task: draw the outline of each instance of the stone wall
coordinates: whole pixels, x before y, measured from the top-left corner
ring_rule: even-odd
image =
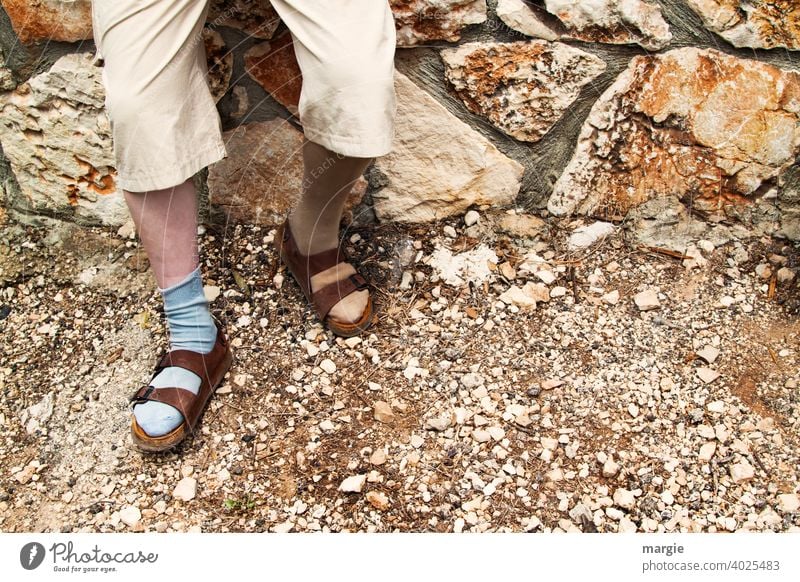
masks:
[[[744,226],[754,232],[800,239],[800,176],[797,159],[800,142],[800,3],[795,0],[524,0],[391,0],[398,33],[397,69],[398,119],[396,151],[375,161],[354,190],[351,201],[359,220],[427,221],[462,213],[471,206],[516,207],[542,214],[576,214],[640,224],[660,244],[670,247],[669,229],[682,223],[691,231]],[[31,223],[49,216],[89,224],[120,224],[127,216],[116,184],[100,72],[93,48],[89,0],[0,0],[0,197],[13,216]],[[288,33],[266,0],[212,0],[205,39],[213,87],[231,155],[197,177],[208,197],[213,218],[272,224],[291,202],[290,192],[299,188],[301,160],[293,155],[302,131],[295,114],[301,81]],[[265,152],[242,180],[241,161],[254,147]]]

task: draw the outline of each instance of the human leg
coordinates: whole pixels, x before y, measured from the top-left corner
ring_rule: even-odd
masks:
[[[307,255],[338,247],[340,222],[347,197],[354,183],[375,157],[390,152],[394,129],[396,107],[393,81],[395,41],[394,21],[388,2],[372,0],[353,0],[336,3],[335,9],[326,3],[309,0],[278,0],[272,3],[293,36],[294,48],[303,77],[303,84],[298,108],[306,139],[303,148],[305,172],[300,199],[289,215],[288,221],[301,253]],[[369,298],[368,290],[357,290],[343,296],[330,310],[331,317],[339,321],[353,322],[361,317]],[[311,289],[315,291],[357,272],[351,264],[342,262],[311,277]]]

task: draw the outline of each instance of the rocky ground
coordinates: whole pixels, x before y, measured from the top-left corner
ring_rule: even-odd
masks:
[[[638,245],[620,228],[588,247],[569,246],[581,222],[483,211],[423,226],[393,224],[352,227],[347,231],[348,250],[375,284],[381,319],[370,335],[345,341],[324,331],[293,281],[278,264],[270,243],[273,230],[263,227],[201,228],[201,250],[205,280],[214,310],[226,321],[235,351],[234,366],[204,416],[201,434],[167,455],[142,454],[130,445],[127,399],[146,379],[166,340],[161,301],[132,229],[27,228],[6,220],[0,231],[0,525],[2,531],[703,531],[797,531],[800,526],[800,403],[798,248],[780,240],[755,237],[718,244],[698,240],[691,257]]]

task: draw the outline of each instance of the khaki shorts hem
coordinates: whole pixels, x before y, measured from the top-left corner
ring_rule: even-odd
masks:
[[[393,135],[389,134],[382,137],[372,139],[354,138],[350,136],[339,136],[328,133],[315,130],[312,128],[304,126],[303,131],[306,138],[325,147],[331,151],[337,153],[347,156],[368,158],[369,157],[378,157],[388,154],[392,149]]]
[[[181,184],[209,165],[218,161],[227,156],[225,145],[221,142],[212,147],[195,153],[194,157],[182,164],[177,165],[168,171],[163,173],[137,172],[131,177],[130,173],[118,178],[117,182],[122,189],[133,192],[142,192],[170,188]]]

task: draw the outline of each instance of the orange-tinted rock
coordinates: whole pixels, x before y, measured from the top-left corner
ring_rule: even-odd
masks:
[[[595,56],[564,44],[533,40],[508,43],[467,43],[440,52],[446,67],[446,76],[470,111],[485,116],[499,129],[520,140],[536,142],[547,132],[579,95],[581,88],[605,70],[606,64]]]
[[[622,219],[629,209],[646,200],[662,196],[676,196],[698,213],[714,213],[721,210],[736,214],[735,207],[748,204],[773,189],[800,153],[800,74],[752,60],[741,59],[710,49],[685,48],[650,57],[638,56],[594,105],[583,127],[574,156],[556,184],[547,208],[555,214],[584,213],[611,219]]]
[[[281,222],[289,210],[296,202],[302,190],[303,173],[302,145],[304,137],[291,123],[282,119],[276,119],[265,122],[255,122],[240,126],[223,134],[229,156],[209,167],[208,184],[210,204],[223,211],[228,221],[234,223],[275,225]],[[366,179],[360,178],[353,188],[345,208],[345,222],[349,222],[348,214],[360,200],[366,190]]]
[[[258,44],[246,52],[244,56],[245,68],[248,74],[274,98],[288,109],[292,114],[296,115],[302,84],[302,75],[295,56],[291,34],[287,31],[271,41]]]
[[[423,42],[440,40],[449,41],[458,41],[461,37],[461,30],[469,25],[486,22],[486,0],[389,0],[393,11],[397,33],[397,45],[401,47],[413,46]]]
[[[776,0],[757,2],[750,0],[687,0],[688,5],[699,15],[707,28],[718,34],[737,47],[767,48],[787,48],[793,50],[800,50],[800,3],[796,0]]]
[[[92,39],[91,0],[0,0],[10,19],[15,32],[23,43],[39,41],[65,41],[69,42]]]
[[[226,26],[239,29],[251,36],[263,39],[271,39],[280,22],[278,15],[268,0],[211,0],[207,23],[213,26]]]
[[[88,224],[121,225],[130,217],[121,192],[117,187],[110,124],[104,109],[104,91],[101,79],[102,68],[93,65],[93,55],[89,53],[64,55],[47,71],[36,76],[0,98],[0,139],[4,155],[9,162],[19,188],[19,198],[11,203],[24,211],[57,216]]]

